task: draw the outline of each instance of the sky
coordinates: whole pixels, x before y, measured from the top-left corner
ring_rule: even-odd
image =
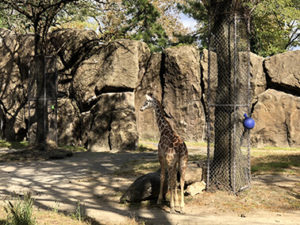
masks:
[[[191,29],[192,31],[196,29],[196,27],[197,21],[190,17],[189,17],[186,15],[182,13],[180,13],[180,19],[184,26]]]

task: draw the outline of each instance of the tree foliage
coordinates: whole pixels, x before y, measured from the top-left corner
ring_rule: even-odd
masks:
[[[240,1],[236,0],[242,5],[243,13],[250,17],[251,27],[251,51],[263,56],[268,56],[285,51],[300,45],[300,0],[256,0],[248,1],[242,0]],[[195,40],[200,40],[204,48],[207,45],[206,38],[208,34],[208,12],[209,4],[214,1],[208,1],[188,0],[185,5],[179,3],[178,7],[185,13],[189,15],[198,21],[198,31],[194,34],[192,34]]]
[[[300,0],[264,0],[257,4],[252,16],[252,46],[252,51],[261,55],[266,56],[272,55],[278,53],[283,52],[296,46],[300,45]]]
[[[126,35],[128,35],[137,40],[141,40],[145,42],[149,45],[151,50],[158,50],[167,46],[168,44],[168,38],[164,30],[161,25],[157,21],[160,16],[160,14],[156,8],[147,0],[127,0],[122,2],[126,9],[126,15],[127,17],[126,24],[121,31]]]

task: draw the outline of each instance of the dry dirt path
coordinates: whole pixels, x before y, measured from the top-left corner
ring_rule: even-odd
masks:
[[[1,200],[9,199],[13,193],[22,195],[27,192],[31,192],[37,207],[45,209],[52,209],[73,212],[78,202],[82,205],[85,215],[93,218],[101,224],[127,224],[130,218],[136,218],[148,221],[149,224],[200,224],[204,225],[213,224],[215,225],[220,224],[242,224],[246,225],[253,224],[269,224],[300,225],[300,212],[290,213],[274,213],[266,212],[252,213],[243,218],[239,215],[227,214],[207,213],[206,208],[199,208],[187,205],[185,215],[171,214],[162,209],[151,207],[142,207],[123,205],[118,202],[122,193],[131,183],[136,177],[124,176],[120,177],[114,172],[120,170],[121,166],[128,161],[144,159],[145,160],[156,159],[156,154],[152,152],[136,153],[111,153],[107,152],[95,153],[77,153],[72,157],[60,160],[31,162],[18,162],[0,163],[0,196]]]

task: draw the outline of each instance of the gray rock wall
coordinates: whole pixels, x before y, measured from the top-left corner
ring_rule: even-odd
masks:
[[[169,48],[161,53],[151,53],[146,44],[138,41],[122,40],[103,45],[98,42],[96,34],[90,31],[67,30],[54,31],[50,36],[53,50],[57,52],[57,70],[59,75],[58,86],[59,93],[58,104],[58,136],[60,144],[69,144],[82,145],[94,151],[100,151],[104,149],[132,149],[136,147],[139,139],[159,139],[159,134],[153,111],[139,111],[147,92],[152,92],[162,103],[166,112],[171,116],[169,120],[175,131],[186,140],[193,141],[205,141],[205,124],[207,94],[208,90],[207,80],[208,62],[206,49],[201,54],[195,46],[182,46]],[[252,131],[252,145],[300,146],[299,127],[300,70],[300,50],[276,55],[265,59],[250,53],[250,72],[253,103],[252,110],[253,117],[256,121],[256,126]],[[27,96],[29,80],[29,64],[32,53],[32,36],[19,36],[6,30],[0,30],[0,138],[12,140],[21,140],[29,136],[28,131],[34,129],[34,123],[28,124]],[[212,80],[210,88],[213,94],[217,87],[217,83]],[[217,67],[211,66],[212,78],[217,72]],[[212,53],[211,60],[216,63],[216,58]]]

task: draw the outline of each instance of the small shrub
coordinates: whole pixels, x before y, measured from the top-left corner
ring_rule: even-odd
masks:
[[[25,194],[23,200],[19,199],[18,198],[14,204],[13,203],[9,201],[7,206],[5,207],[5,211],[8,213],[7,218],[6,225],[36,225],[35,217],[34,219],[32,214],[33,210],[33,204],[34,202],[30,194]]]
[[[72,218],[81,222],[85,221],[85,219],[86,219],[84,215],[83,216],[82,207],[80,202],[79,200],[76,204],[75,212],[71,215]]]

